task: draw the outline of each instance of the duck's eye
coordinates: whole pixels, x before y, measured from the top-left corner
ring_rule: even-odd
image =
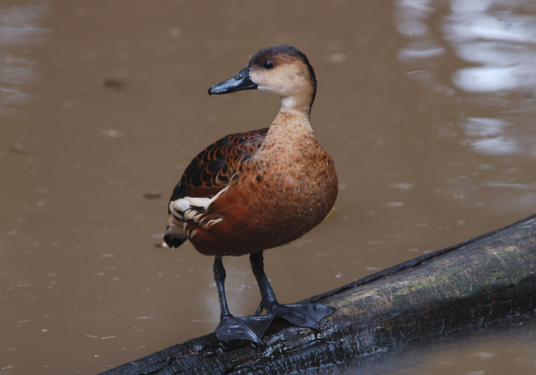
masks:
[[[267,69],[271,69],[274,68],[274,63],[270,61],[268,61],[263,64],[263,68]]]

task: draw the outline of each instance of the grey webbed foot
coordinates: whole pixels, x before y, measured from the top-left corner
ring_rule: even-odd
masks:
[[[325,318],[329,316],[336,311],[334,308],[326,305],[315,303],[303,303],[299,304],[276,304],[267,309],[268,313],[284,319],[295,326],[312,328],[318,330],[320,327],[320,322]]]
[[[241,340],[247,340],[259,344],[266,331],[274,319],[274,315],[268,315],[244,317],[235,317],[231,315],[227,315],[222,317],[220,322],[215,332],[217,337],[222,341]]]

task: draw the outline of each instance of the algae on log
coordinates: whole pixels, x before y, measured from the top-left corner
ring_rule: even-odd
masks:
[[[490,325],[510,321],[519,317],[533,317],[536,307],[536,214],[517,223],[449,248],[414,259],[308,300],[322,302],[338,310],[322,322],[322,330],[318,332],[305,328],[290,327],[283,322],[277,322],[264,337],[262,347],[243,342],[223,345],[211,334],[176,345],[146,357],[105,372],[106,375],[132,374],[187,374],[212,373],[241,374],[284,373],[326,368],[366,358],[376,353],[384,353],[413,341],[443,337],[453,333],[485,328]]]

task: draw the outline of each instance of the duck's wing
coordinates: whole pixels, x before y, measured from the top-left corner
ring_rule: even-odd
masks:
[[[203,214],[208,206],[228,185],[232,177],[240,171],[240,167],[249,160],[262,144],[268,131],[268,128],[248,132],[231,134],[224,137],[205,148],[191,162],[186,169],[180,181],[173,190],[168,206],[169,217],[164,240],[171,247],[178,247],[187,239],[188,229],[188,223],[194,221],[197,225],[203,218]]]

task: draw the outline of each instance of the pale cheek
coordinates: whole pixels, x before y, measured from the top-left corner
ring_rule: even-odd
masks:
[[[263,91],[272,93],[277,94],[281,94],[287,92],[289,89],[289,82],[285,82],[284,80],[278,79],[274,79],[269,82],[262,82],[258,84],[258,89],[262,90]]]
[[[258,86],[257,88],[262,91],[276,95],[282,97],[294,96],[295,89],[298,85],[298,82],[296,82],[296,75],[291,75],[284,78],[278,75],[271,76],[269,80],[266,80],[267,77],[262,77],[262,79],[255,74],[252,79]]]

